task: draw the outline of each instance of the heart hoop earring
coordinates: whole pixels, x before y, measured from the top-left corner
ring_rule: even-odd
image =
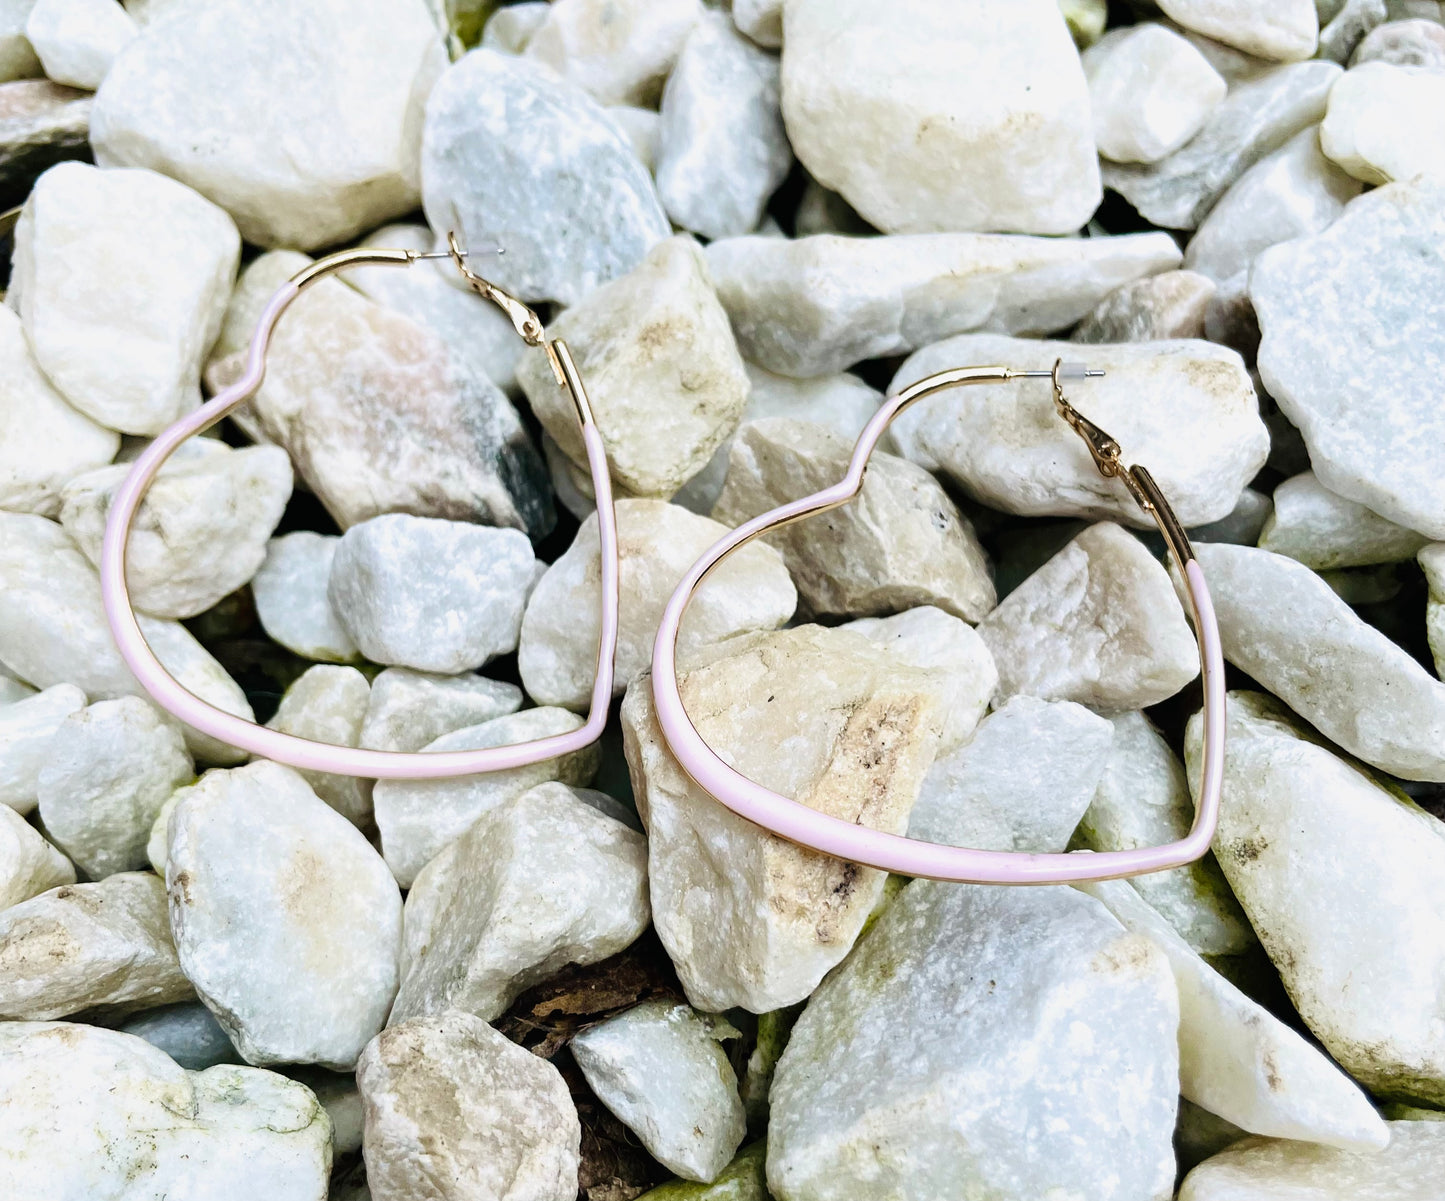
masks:
[[[618,630],[619,580],[616,522],[606,453],[576,366],[564,342],[546,339],[539,316],[520,301],[470,270],[454,234],[448,234],[448,251],[429,253],[400,249],[358,248],[323,257],[296,274],[273,295],[257,323],[241,378],[188,416],[163,431],[138,458],[113,499],[103,540],[100,571],[105,613],[119,651],[136,678],[157,704],[186,724],[235,747],[296,768],[377,779],[421,779],[462,776],[504,770],[553,759],[591,744],[603,733],[611,697]],[[132,523],[149,486],[166,460],[184,440],[209,428],[257,391],[264,377],[266,353],[278,318],[305,288],[339,270],[360,266],[411,266],[421,260],[450,258],[474,291],[503,309],[526,344],[544,349],[559,387],[568,390],[580,425],[596,497],[601,551],[601,642],[587,721],[574,731],[514,745],[466,751],[404,753],[345,747],[305,739],[263,727],[217,708],[188,691],[161,664],[141,633],[128,592],[125,565]]]
[[[1041,885],[1111,879],[1170,869],[1197,860],[1208,851],[1218,822],[1225,736],[1224,670],[1218,628],[1206,583],[1187,536],[1151,475],[1142,466],[1124,466],[1118,443],[1068,403],[1060,381],[1104,374],[1056,361],[1052,371],[1026,371],[990,366],[952,369],[926,377],[885,402],[859,436],[845,477],[836,485],[757,516],[723,537],[693,565],[668,602],[654,644],[652,687],[659,725],[673,755],[693,782],[737,814],[791,842],[859,864],[907,875],[956,882]],[[870,829],[818,811],[764,787],[733,769],[706,743],[685,711],[677,678],[676,646],[680,625],[695,590],[724,556],[771,530],[841,506],[859,495],[869,458],[882,434],[899,414],[925,396],[953,387],[1037,377],[1051,378],[1057,413],[1083,438],[1101,475],[1122,481],[1140,507],[1154,519],[1183,578],[1198,639],[1204,692],[1204,763],[1194,824],[1185,838],[1159,847],[1085,854],[1001,852],[946,846]]]

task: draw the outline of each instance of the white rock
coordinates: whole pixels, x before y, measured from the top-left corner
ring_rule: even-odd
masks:
[[[902,891],[843,967],[819,987],[793,1032],[774,1079],[768,1140],[768,1183],[779,1198],[839,1201],[864,1195],[916,1199],[954,1195],[962,1181],[980,1195],[1010,1201],[1073,1197],[1138,1201],[1168,1196],[1175,1170],[1171,1138],[1176,1107],[1178,1002],[1166,958],[1147,940],[1125,932],[1100,904],[1069,889],[1009,889],[915,881]]]
[[[1445,684],[1431,676],[1412,656],[1356,614],[1318,575],[1293,559],[1261,549],[1214,544],[1195,548],[1215,602],[1225,657],[1341,747],[1366,762],[1405,779],[1445,781]]]
[[[779,62],[738,33],[726,13],[707,12],[692,30],[662,95],[656,176],[658,193],[669,216],[677,224],[712,239],[748,234],[757,228],[768,199],[787,174],[794,158],[780,114]]]
[[[1389,1122],[1390,1145],[1382,1151],[1371,1153],[1348,1152],[1297,1141],[1256,1138],[1237,1143],[1195,1168],[1183,1183],[1178,1201],[1233,1201],[1244,1196],[1262,1201],[1353,1201],[1367,1196],[1376,1201],[1434,1201],[1445,1166],[1445,1127],[1426,1121]]]
[[[1172,240],[1160,233],[1085,239],[1024,238],[964,233],[864,238],[821,235],[793,240],[761,236],[721,240],[708,248],[708,266],[745,358],[783,375],[806,377],[832,374],[865,359],[904,353],[954,334],[978,329],[1042,335],[1074,324],[1110,292],[1135,279],[1179,266],[1180,255]]]
[[[511,1201],[573,1201],[577,1190],[581,1127],[565,1082],[553,1065],[515,1045],[475,1016],[454,1010],[384,1030],[368,1047],[358,1067],[358,1081],[365,1109],[365,1155],[368,1184],[374,1201],[468,1201],[495,1198]]]
[[[1107,721],[1076,703],[1015,696],[981,721],[971,740],[959,749],[936,759],[924,780],[908,824],[908,836],[928,841],[985,850],[1058,853],[1064,850],[1094,794],[1108,758],[1114,732]]]
[[[71,684],[55,684],[40,692],[0,706],[0,803],[23,815],[36,807],[39,775],[49,760],[49,742],[68,716],[83,708],[86,703],[85,693]]]
[[[996,598],[987,557],[971,525],[933,477],[913,463],[886,453],[873,453],[859,498],[819,520],[799,522],[768,536],[768,543],[779,548],[798,589],[803,608],[813,614],[869,616],[930,604],[969,621],[977,621],[995,606]],[[749,422],[733,441],[726,483],[713,511],[719,521],[733,527],[782,504],[838,484],[846,474],[853,448],[845,438],[823,426],[782,417]]]
[[[865,618],[846,623],[843,628],[862,635],[895,656],[906,666],[943,673],[942,726],[938,747],[940,756],[955,750],[967,740],[986,711],[998,684],[998,673],[988,649],[976,631],[964,621],[933,606],[920,606],[886,618]]]
[[[265,440],[277,442],[289,451],[297,472],[343,529],[383,513],[396,512],[513,526],[540,537],[552,528],[553,516],[543,464],[506,395],[470,359],[457,356],[443,337],[399,312],[364,297],[336,279],[316,283],[288,309],[271,342],[265,382],[247,407]],[[256,300],[264,303],[279,267],[296,262],[289,254],[283,259],[265,255],[248,269],[233,303],[238,325]],[[240,373],[240,355],[233,354],[209,367],[207,378],[216,388],[228,384]]]
[[[364,674],[352,667],[319,665],[309,668],[288,687],[267,727],[295,736],[329,744],[350,747],[359,746],[363,724],[369,707],[370,687]],[[298,772],[320,798],[362,830],[370,826],[372,781],[361,778],[313,771]]]
[[[92,880],[147,867],[147,841],[160,808],[175,789],[194,780],[194,767],[179,726],[142,699],[129,696],[98,702],[66,717],[50,740],[36,785],[40,816],[49,835]]]
[[[51,889],[76,883],[76,875],[73,865],[15,810],[6,805],[0,805],[0,912]]]
[[[782,45],[783,29],[782,20],[783,0],[733,0],[731,7],[733,20],[738,29],[758,45],[765,48],[776,49]]]
[[[0,394],[0,508],[55,517],[60,509],[60,488],[74,476],[110,462],[119,447],[119,435],[99,425],[69,405],[39,369],[26,341],[20,319],[8,308],[0,307],[0,370],[7,384]]]
[[[547,18],[550,7],[548,0],[526,0],[522,3],[512,4],[498,9],[486,20],[480,44],[489,49],[515,54],[521,54],[538,28]]]
[[[1265,388],[1304,437],[1313,469],[1325,487],[1391,520],[1437,539],[1445,537],[1445,479],[1440,476],[1435,450],[1445,436],[1445,412],[1437,402],[1439,363],[1445,352],[1445,264],[1429,250],[1445,228],[1445,185],[1422,180],[1384,187],[1354,201],[1328,230],[1269,249],[1257,261],[1248,287],[1263,333],[1258,364]]]
[[[1102,198],[1086,86],[1076,50],[1055,0],[990,0],[961,8],[910,0],[883,8],[863,0],[789,0],[785,7],[782,101],[788,135],[799,158],[819,182],[843,195],[869,222],[888,233],[985,230],[1069,234],[1087,222]]]
[[[1249,0],[1162,0],[1160,6],[1169,17],[1190,29],[1262,58],[1284,61],[1304,60],[1315,53],[1319,29],[1319,21],[1314,0],[1278,0],[1268,5],[1260,5]]]
[[[1445,73],[1433,69],[1372,62],[1346,72],[1331,90],[1328,110],[1319,131],[1323,153],[1352,176],[1372,185],[1410,179],[1423,174],[1440,180],[1445,174],[1441,160],[1445,153],[1445,119],[1440,114],[1445,101]]]
[[[1119,441],[1126,461],[1147,467],[1186,528],[1217,520],[1231,513],[1243,489],[1266,462],[1270,443],[1250,376],[1237,352],[1201,340],[1089,346],[1086,364],[1107,374],[1069,387],[1070,401]],[[903,456],[950,479],[987,505],[1016,514],[1122,519],[1134,525],[1153,527],[1121,483],[1100,475],[1084,442],[1056,413],[1047,381],[1015,381],[951,389],[915,404],[893,423],[894,438]],[[1081,357],[1076,344],[970,334],[938,343],[910,357],[894,378],[893,392],[945,368],[984,364],[1047,370],[1057,360]]]
[[[84,1198],[88,1201],[123,1201],[143,1197],[186,1197],[201,1201],[227,1201],[253,1195],[275,1201],[325,1201],[331,1164],[331,1124],[315,1097],[305,1088],[271,1072],[223,1065],[198,1074],[185,1071],[163,1052],[130,1034],[70,1023],[4,1023],[0,1025],[0,1103],[7,1115],[0,1137],[10,1195],[17,1199]]]
[[[387,668],[372,680],[369,700],[360,734],[359,746],[388,751],[417,751],[442,735],[513,713],[521,707],[524,694],[514,685],[473,675],[447,676],[413,671],[405,668]]]
[[[595,745],[561,758],[517,768],[461,778],[419,781],[379,780],[372,798],[386,862],[402,887],[410,887],[423,867],[450,842],[466,832],[483,814],[542,783],[555,779],[574,786],[589,783],[597,771],[598,753]],[[484,748],[524,742],[572,731],[583,724],[581,717],[560,708],[544,707],[503,716],[443,735],[421,749],[434,751]]]
[[[522,298],[575,304],[599,285],[631,270],[670,230],[649,175],[618,127],[586,93],[540,64],[483,49],[472,52],[445,73],[428,102],[422,154],[423,195],[428,224],[441,235],[452,229],[470,246],[472,268]]]
[[[1227,83],[1187,40],[1160,24],[1147,22],[1114,30],[1087,50],[1082,58],[1089,89],[1095,139],[1101,155],[1117,161],[1153,163],[1180,148],[1201,129],[1208,116],[1226,95]]]
[[[1080,845],[1096,851],[1120,851],[1167,845],[1185,837],[1193,824],[1194,806],[1183,765],[1163,737],[1143,713],[1129,712],[1111,717],[1115,737],[1098,786],[1076,832]],[[1258,945],[1248,921],[1234,898],[1212,853],[1185,867],[1131,878],[1133,888],[1172,926],[1192,949],[1204,957],[1241,955]]]
[[[845,957],[882,891],[886,874],[797,847],[734,815],[695,785],[671,756],[656,723],[651,689],[646,678],[632,686],[622,706],[624,744],[638,807],[648,831],[649,871],[654,924],[692,1004],[711,1013],[739,1005],[759,1014],[801,1001]],[[904,666],[892,653],[851,632],[808,626],[742,639],[682,679],[683,700],[704,739],[749,779],[836,817],[901,834],[937,741],[940,690],[933,674]]]
[[[7,81],[24,79],[42,74],[42,68],[33,48],[25,36],[25,25],[36,0],[3,0],[0,4],[0,80]]]
[[[79,410],[103,425],[131,434],[155,434],[200,403],[199,376],[203,358],[217,334],[236,269],[241,242],[230,216],[189,189],[152,171],[105,171],[80,163],[62,163],[44,173],[31,193],[15,230],[14,274],[7,301],[20,315],[37,362],[58,391]]]
[[[306,250],[335,244],[415,208],[419,193],[416,155],[426,94],[447,60],[426,5],[418,0],[321,0],[298,6],[283,0],[174,0],[162,19],[149,22],[117,58],[97,97],[92,127],[97,159],[103,166],[146,166],[171,174],[231,212],[248,242]]]
[[[330,571],[340,538],[302,530],[271,539],[266,545],[264,560],[250,582],[258,618],[268,637],[304,658],[329,662],[347,662],[360,657],[355,644],[333,609],[328,594]]]
[[[446,846],[415,878],[406,900],[401,985],[389,1024],[458,1008],[489,1021],[501,1016],[519,994],[570,964],[594,964],[625,949],[645,931],[650,921],[646,869],[646,839],[583,801],[566,784],[546,782],[487,811],[460,837]]]
[[[35,694],[37,690],[26,684],[0,671],[0,705],[7,705],[15,701],[24,699]]]
[[[1151,223],[1177,229],[1196,229],[1222,194],[1251,166],[1324,116],[1329,91],[1342,72],[1335,63],[1313,62],[1286,65],[1237,83],[1211,114],[1201,131],[1179,150],[1154,164],[1104,164],[1104,185],[1122,194]]]
[[[167,875],[172,927],[183,970],[248,1063],[315,1063],[350,1071],[366,1043],[382,1027],[397,987],[402,908],[400,893],[382,861],[356,828],[318,799],[299,774],[277,764],[262,761],[227,772],[211,772],[184,794],[171,815]],[[237,848],[245,848],[247,871],[235,870]]]
[[[1001,700],[1019,694],[1077,702],[1108,711],[1139,709],[1172,696],[1200,673],[1194,639],[1165,569],[1137,538],[1109,522],[1088,527],[1016,589],[977,627],[999,670]]]
[[[1436,21],[1417,19],[1392,20],[1370,32],[1356,48],[1351,59],[1352,68],[1371,61],[1380,61],[1402,66],[1419,66],[1445,69],[1445,31]]]
[[[1361,1151],[1380,1151],[1389,1141],[1388,1129],[1365,1094],[1319,1050],[1216,972],[1124,880],[1085,885],[1084,890],[1100,900],[1127,929],[1150,940],[1165,953],[1174,972],[1180,999],[1180,1091],[1184,1097],[1247,1131]]]
[[[207,1008],[199,1002],[192,1001],[147,1010],[118,1028],[124,1033],[142,1039],[161,1050],[189,1071],[200,1071],[218,1064],[235,1064],[240,1060],[230,1040]]]
[[[1445,825],[1325,748],[1294,724],[1280,704],[1262,694],[1231,693],[1223,806],[1214,845],[1216,855],[1302,1019],[1327,1050],[1358,1082],[1375,1092],[1438,1105],[1445,1097],[1445,1031],[1439,1023],[1437,982],[1445,968],[1445,910],[1437,884],[1445,864]],[[1190,724],[1185,748],[1193,779],[1197,782],[1202,730],[1197,716]]]
[[[1381,517],[1361,505],[1326,490],[1312,471],[1287,479],[1275,490],[1273,515],[1266,524],[1259,539],[1259,547],[1293,558],[1316,570],[1399,562],[1411,559],[1429,543],[1429,539]]]
[[[746,1121],[733,1068],[718,1038],[738,1035],[730,1026],[666,999],[645,1002],[585,1030],[568,1044],[576,1061],[597,1097],[636,1135],[654,1158],[686,1180],[713,1182],[732,1159],[746,1132]]]
[[[96,571],[59,525],[36,516],[0,512],[0,660],[33,685],[44,688],[63,682],[75,684],[94,700],[144,693],[119,656],[107,627]],[[253,714],[241,688],[182,625],[141,615],[140,630],[164,666],[192,693],[224,710],[251,721]],[[245,755],[206,735],[187,730],[187,743],[194,755],[208,763],[238,763]]]
[[[1074,328],[1069,340],[1078,343],[1156,342],[1167,340],[1204,338],[1207,310],[1216,289],[1213,281],[1192,271],[1181,270],[1166,272],[1127,284],[1107,296]]]
[[[637,157],[650,172],[656,167],[661,117],[655,110],[627,105],[614,105],[607,108],[607,114],[619,128],[627,139]]]
[[[268,538],[281,518],[292,491],[293,475],[288,455],[277,446],[257,446],[234,450],[214,439],[200,439],[195,445],[206,450],[169,461],[151,486],[133,523],[127,555],[127,578],[133,606],[157,617],[190,618],[208,609],[253,578],[265,558]],[[114,464],[75,477],[63,488],[60,522],[90,560],[97,565],[111,501],[130,470],[130,464]]]
[[[557,0],[528,39],[524,54],[553,68],[563,77],[580,86],[601,104],[645,104],[655,102],[663,80],[669,75],[688,36],[705,11],[699,0]]]
[[[35,0],[25,27],[25,34],[49,78],[55,82],[92,90],[100,86],[117,54],[139,32],[136,23],[117,0]]]
[[[404,270],[393,267],[363,267],[344,272],[342,277],[366,297],[397,311],[438,335],[455,357],[472,365],[498,386],[507,391],[515,390],[515,365],[524,345],[507,316],[494,304],[480,302],[474,293],[460,291],[449,282],[456,269],[450,261],[419,262]],[[437,239],[428,226],[417,224],[388,225],[367,237],[362,245],[432,251]]]
[[[239,272],[206,368],[205,381],[213,393],[225,385],[211,375],[219,360],[250,348],[260,317],[278,289],[294,276],[312,264],[315,260],[302,252],[282,249],[268,251],[256,257]],[[239,424],[255,424],[248,402],[232,412],[231,417]],[[283,329],[293,320],[296,311],[293,306],[279,326]],[[272,356],[268,354],[268,372],[273,364]],[[255,440],[256,435],[248,428],[246,432]]]
[[[1275,244],[1322,231],[1342,214],[1345,204],[1359,194],[1361,186],[1328,160],[1320,150],[1318,128],[1310,125],[1246,171],[1211,210],[1189,242],[1184,261],[1187,268],[1222,282],[1248,269],[1262,251]]]
[[[600,549],[596,514],[585,519],[571,547],[545,572],[529,599],[521,630],[517,664],[528,695],[537,703],[585,710],[589,703],[601,638]],[[615,666],[614,695],[620,696],[651,664],[653,643],[663,610],[679,581],[699,556],[728,532],[727,526],[662,501],[628,498],[617,503],[621,598],[621,620]],[[780,627],[793,616],[798,596],[779,552],[755,543],[726,558],[697,591],[683,624],[679,647],[684,657],[703,645],[719,642],[736,634]]]
[[[551,324],[549,335],[564,340],[575,356],[599,430],[607,446],[612,477],[626,493],[668,498],[702,468],[736,425],[746,405],[749,383],[728,320],[714,290],[704,253],[689,236],[677,236],[658,245],[626,276],[598,289]],[[575,409],[567,392],[558,385],[545,352],[529,349],[518,365],[518,379],[542,425],[573,462],[585,468],[587,460]]]
[[[334,610],[362,653],[371,661],[451,674],[476,668],[493,657],[516,649],[523,612],[538,567],[527,537],[517,531],[400,514],[378,516],[348,530],[335,552],[328,591]]]
[[[62,886],[0,911],[0,1019],[46,1020],[84,1011],[94,1016],[114,1015],[189,998],[192,988],[178,963],[167,920],[165,886],[158,876],[140,872],[115,875],[101,882]]]
[[[1420,552],[1418,560],[1426,576],[1429,593],[1427,604],[1427,622],[1428,640],[1435,660],[1437,675],[1445,680],[1445,544],[1433,544]]]

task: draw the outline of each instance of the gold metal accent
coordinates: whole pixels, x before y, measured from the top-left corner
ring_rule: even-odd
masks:
[[[300,290],[337,271],[348,268],[371,265],[408,265],[415,260],[416,251],[382,248],[358,247],[337,252],[317,260],[293,275],[290,280]]]
[[[567,389],[573,402],[580,423],[583,427],[594,424],[594,417],[581,379],[570,351],[564,342],[557,340],[545,344],[558,377],[558,382]]]
[[[510,319],[517,333],[531,346],[542,346],[544,342],[542,322],[536,313],[516,298],[471,270],[465,263],[466,252],[460,246],[454,231],[448,231],[447,239],[450,256],[459,271],[473,290],[502,309]],[[554,360],[553,366],[560,384],[563,378]]]

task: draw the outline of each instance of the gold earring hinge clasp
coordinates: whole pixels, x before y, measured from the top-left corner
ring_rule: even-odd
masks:
[[[1061,418],[1082,438],[1089,450],[1100,473],[1106,478],[1127,477],[1127,472],[1121,460],[1122,450],[1117,440],[1077,410],[1066,398],[1061,381],[1066,378],[1077,379],[1101,377],[1105,374],[1103,370],[1087,368],[1079,364],[1067,363],[1060,359],[1047,371],[1021,371],[1013,374],[1024,377],[1051,379],[1055,406]]]
[[[479,295],[497,305],[510,319],[516,331],[529,346],[542,346],[544,341],[542,322],[536,313],[516,298],[470,269],[465,261],[466,251],[461,248],[454,231],[447,233],[448,254],[466,281]]]

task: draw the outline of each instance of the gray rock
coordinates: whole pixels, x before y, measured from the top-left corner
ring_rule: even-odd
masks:
[[[735,30],[726,13],[706,12],[691,31],[663,92],[656,173],[658,193],[671,220],[710,239],[744,235],[756,230],[769,197],[787,175],[794,156],[781,118],[778,59],[760,50]]]
[[[163,1052],[188,1071],[198,1072],[217,1065],[240,1063],[240,1058],[229,1038],[208,1009],[200,1002],[189,1002],[148,1010],[119,1027],[120,1032],[142,1039]]]
[[[734,1071],[720,1040],[739,1035],[726,1021],[705,1016],[686,1006],[663,999],[645,1002],[583,1031],[568,1046],[596,1096],[636,1135],[654,1158],[686,1180],[713,1182],[728,1165],[746,1133],[746,1121]]]
[[[319,665],[309,668],[288,687],[267,727],[298,737],[345,747],[359,747],[364,720],[369,708],[370,690],[366,677],[353,667]],[[298,772],[322,800],[364,831],[370,826],[372,781],[353,776],[303,770]]]
[[[34,0],[6,0],[0,7],[0,80],[6,81],[23,79],[27,77],[41,74],[42,69],[33,49],[24,35],[25,25]]]
[[[44,690],[0,706],[0,803],[23,815],[36,808],[39,776],[48,762],[50,741],[67,717],[85,707],[86,695],[72,684],[56,684]]]
[[[1291,61],[1309,58],[1315,53],[1319,27],[1315,0],[1280,0],[1264,8],[1245,0],[1162,0],[1160,6],[1169,17],[1190,29],[1256,56],[1274,60]]]
[[[1343,64],[1352,61],[1352,55],[1366,36],[1388,19],[1388,6],[1386,0],[1346,0],[1338,12],[1320,31],[1318,57]]]
[[[1159,233],[1083,239],[1036,238],[956,233],[863,238],[822,235],[791,240],[762,236],[720,240],[708,247],[708,264],[744,356],[751,362],[784,375],[806,377],[832,374],[865,359],[903,353],[971,329],[1041,335],[1071,326],[1116,288],[1137,278],[1178,267],[1180,255],[1171,238]]]
[[[116,0],[35,0],[26,23],[25,34],[49,78],[58,83],[94,90],[100,86],[121,48],[138,34],[137,24]]]
[[[372,749],[409,752],[417,751],[444,734],[513,713],[521,707],[524,694],[514,685],[473,675],[447,676],[413,671],[405,668],[387,668],[372,680],[369,700],[361,730],[359,745]]]
[[[105,166],[145,166],[171,174],[231,212],[247,241],[264,246],[289,246],[304,250],[336,244],[414,208],[418,197],[416,154],[426,94],[447,60],[427,6],[419,0],[326,0],[297,7],[282,0],[168,0],[165,19],[149,21],[116,59],[96,100],[92,135],[98,161]]]
[[[1242,545],[1255,545],[1273,511],[1273,503],[1270,497],[1252,488],[1246,488],[1241,493],[1239,501],[1229,515],[1214,522],[1194,527],[1188,531],[1191,540],[1206,542],[1223,542]]]
[[[441,234],[452,229],[470,247],[472,269],[528,300],[549,299],[572,305],[600,285],[631,270],[670,229],[647,172],[616,125],[585,92],[540,65],[484,49],[473,51],[443,74],[428,103],[422,154],[423,197],[429,225]]]
[[[919,1200],[954,1195],[961,1184],[999,1201],[1031,1201],[1050,1195],[1138,1201],[1167,1196],[1174,1178],[1173,1132],[1178,1080],[1178,1001],[1167,959],[1146,939],[1128,932],[1098,903],[1070,889],[1014,889],[919,882],[905,887],[845,964],[817,990],[795,1028],[772,1085],[767,1165],[770,1190],[787,1201],[842,1201],[862,1195]]]
[[[1406,561],[1415,557],[1430,540],[1324,488],[1312,471],[1285,480],[1274,492],[1273,515],[1262,530],[1257,544],[1263,549],[1289,556],[1317,571]]]
[[[90,94],[40,79],[0,83],[0,203],[10,205],[22,202],[34,179],[52,164],[69,159],[82,158],[88,153],[89,120],[92,102]],[[0,33],[0,78],[12,78],[5,73],[4,33]]]
[[[1238,84],[1213,112],[1201,131],[1186,145],[1154,165],[1104,164],[1104,185],[1120,193],[1152,223],[1175,229],[1196,229],[1226,190],[1251,166],[1324,116],[1329,91],[1342,72],[1336,64],[1324,62],[1288,64]]]
[[[0,805],[0,912],[51,889],[76,882],[76,874],[72,864],[15,810],[6,805]]]
[[[552,6],[526,41],[525,56],[547,64],[603,104],[655,104],[663,80],[668,77],[691,30],[704,14],[700,0],[562,0]]]
[[[269,638],[304,658],[326,662],[349,662],[360,657],[355,644],[333,609],[328,594],[331,567],[340,538],[303,530],[273,538],[267,543],[264,560],[252,578],[251,589],[259,621]]]
[[[1372,30],[1356,48],[1350,61],[1351,68],[1372,61],[1380,61],[1401,66],[1425,67],[1445,71],[1445,30],[1436,21],[1417,19],[1393,20]]]
[[[496,656],[516,649],[523,612],[538,568],[528,539],[518,531],[391,513],[356,525],[342,537],[333,561],[328,592],[334,610],[362,653],[374,662],[444,673],[472,670]]]
[[[1069,340],[1080,343],[1148,342],[1179,339],[1202,339],[1205,335],[1205,312],[1216,288],[1213,281],[1192,270],[1166,272],[1124,285],[1106,297],[1075,328]]]

